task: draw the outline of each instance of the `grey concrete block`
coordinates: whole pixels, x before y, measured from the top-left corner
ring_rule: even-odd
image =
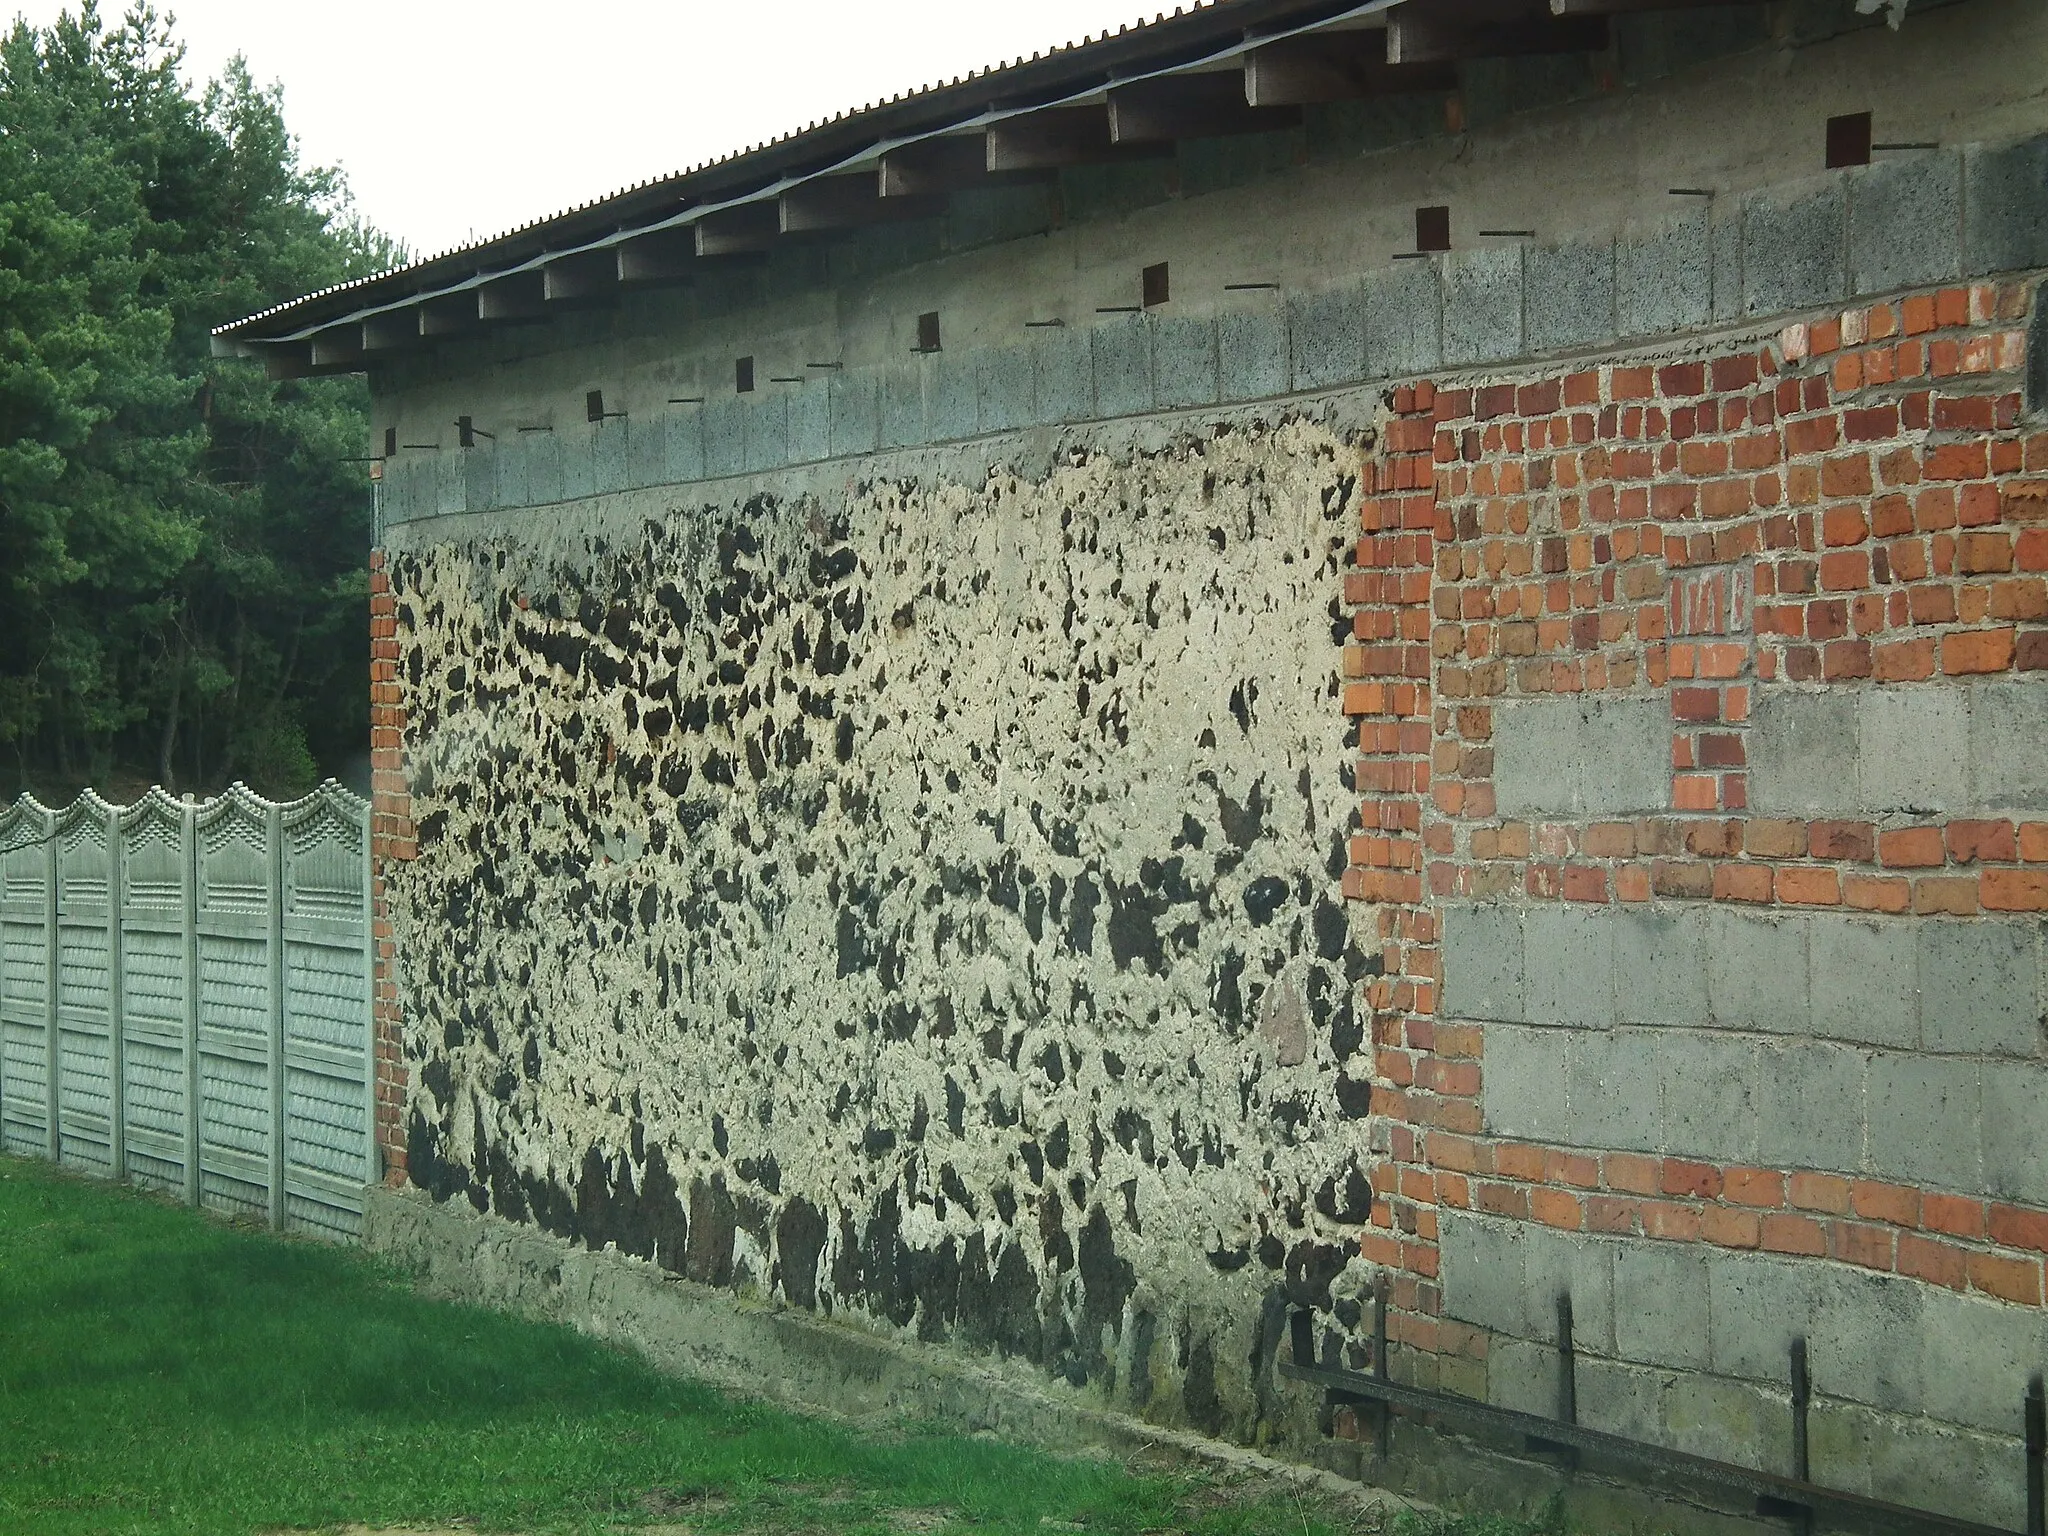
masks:
[[[1613,908],[1616,1017],[1622,1024],[1697,1027],[1710,1023],[1705,954],[1705,911],[1698,908],[1653,909]]]
[[[1843,300],[1847,292],[1847,268],[1845,256],[1846,182],[1838,177],[1820,189],[1786,203],[1767,191],[1750,195],[1743,202],[1744,312],[1750,315],[1774,314]]]
[[[978,426],[981,432],[1005,431],[1030,425],[1034,421],[1032,353],[1025,346],[986,349],[976,355],[977,375]]]
[[[746,469],[750,472],[761,472],[781,468],[789,463],[788,400],[789,385],[768,385],[766,389],[746,397],[743,412]]]
[[[1090,332],[1096,416],[1106,419],[1143,414],[1154,409],[1151,362],[1151,327],[1145,315],[1109,318]]]
[[[1400,378],[1440,368],[1443,360],[1442,322],[1443,282],[1436,260],[1399,261],[1366,277],[1364,287],[1366,314],[1366,364],[1369,378]]]
[[[1664,1143],[1660,1073],[1654,1033],[1638,1031],[1567,1031],[1567,1089],[1572,1143],[1581,1147],[1646,1152],[1660,1151]]]
[[[1040,423],[1053,424],[1085,421],[1095,417],[1091,334],[1084,329],[1050,328],[1038,332],[1038,339],[1032,346],[1035,416]]]
[[[1970,700],[1965,690],[1929,687],[1868,689],[1860,692],[1861,750],[1858,754],[1860,802],[1873,813],[1904,811],[1910,814],[1963,809],[1970,800],[1967,756],[1955,750],[1955,744],[1970,739]]]
[[[1936,151],[1883,160],[1852,172],[1849,178],[1849,280],[1852,293],[1869,294],[1956,280],[1961,271],[1962,201],[1962,158],[1956,151]]]
[[[627,483],[634,488],[654,487],[665,483],[667,425],[665,415],[651,413],[632,418],[623,424],[627,430]]]
[[[1355,283],[1334,288],[1291,295],[1288,302],[1288,322],[1292,354],[1292,388],[1297,391],[1320,389],[1354,382],[1365,377],[1365,320],[1362,288]]]
[[[459,514],[466,509],[467,485],[460,450],[443,450],[432,457],[434,487],[431,506],[433,515],[440,516]]]
[[[1494,1406],[1545,1417],[1554,1417],[1558,1410],[1558,1365],[1554,1347],[1514,1337],[1496,1337],[1489,1347],[1486,1360],[1486,1400]]]
[[[1522,908],[1514,905],[1455,903],[1444,908],[1441,951],[1443,970],[1442,1012],[1455,1019],[1526,1021]]]
[[[1658,336],[1709,325],[1713,314],[1713,259],[1709,218],[1705,210],[1665,228],[1618,242],[1615,251],[1615,302],[1617,333],[1623,337]]]
[[[562,435],[556,432],[527,433],[527,504],[536,506],[552,504],[564,499],[564,478],[562,466]]]
[[[1710,224],[1710,238],[1712,253],[1713,319],[1717,324],[1737,320],[1744,315],[1745,274],[1744,255],[1744,221],[1739,213],[1713,218]]]
[[[386,464],[379,488],[377,501],[380,517],[387,526],[413,521],[421,514],[419,488],[422,479],[418,462],[393,461]]]
[[[1924,1399],[1923,1352],[1913,1345],[1923,1337],[1923,1306],[1929,1287],[1918,1281],[1831,1264],[1825,1271],[1808,1339],[1815,1392],[1896,1410]]]
[[[1711,1368],[1717,1373],[1778,1386],[1787,1379],[1792,1339],[1812,1335],[1824,1308],[1828,1276],[1817,1266],[1711,1249],[1707,1253]]]
[[[1613,1260],[1618,1245],[1606,1240],[1533,1225],[1528,1228],[1523,1246],[1526,1302],[1525,1337],[1553,1346],[1557,1339],[1557,1303],[1560,1296],[1569,1294],[1573,1309],[1573,1338],[1578,1349],[1599,1354],[1613,1353],[1615,1328]]]
[[[2023,1480],[2012,1473],[2019,1450],[2009,1437],[1955,1431],[1946,1427],[1852,1405],[1830,1406],[1825,1419],[1843,1419],[1841,1438],[1859,1440],[1868,1476],[1860,1491],[1891,1502],[1923,1507],[1930,1503],[1930,1490],[1942,1490],[1940,1509],[1944,1515],[2001,1530],[2015,1531],[2025,1528]],[[1816,1458],[1832,1447],[1831,1425],[1816,1424],[1811,1438]]]
[[[960,440],[974,435],[978,429],[978,361],[974,354],[940,352],[921,359],[926,373],[926,414],[930,440],[935,442]]]
[[[1525,1226],[1446,1209],[1441,1215],[1440,1236],[1442,1299],[1444,1315],[1477,1326],[1519,1336],[1526,1325]]]
[[[1617,1051],[1627,1044],[1654,1057],[1662,1101],[1663,1150],[1671,1154],[1720,1162],[1751,1164],[1756,1158],[1759,1046],[1754,1042],[1709,1031],[1658,1031],[1652,1032],[1622,1031],[1615,1036]]]
[[[1216,318],[1219,396],[1224,401],[1261,399],[1286,393],[1288,385],[1288,339],[1285,321],[1274,308],[1222,312]]]
[[[704,412],[701,407],[685,405],[671,410],[666,419],[666,476],[669,483],[686,484],[705,478]]]
[[[1523,321],[1523,249],[1519,242],[1507,242],[1494,247],[1455,253],[1447,260],[1444,271],[1443,350],[1446,364],[1467,364],[1503,360],[1521,355],[1525,350]]]
[[[1844,786],[1854,786],[1860,752],[1860,717],[1855,693],[1845,690],[1814,692],[1766,688],[1755,690],[1748,744],[1749,800],[1752,810],[1763,814],[1830,815],[1843,810]]]
[[[1952,922],[1929,918],[1915,923],[1920,1005],[1920,1045],[1927,1051],[2037,1058],[2042,1048],[2040,926],[2032,920],[2004,921],[1988,918]]]
[[[879,447],[886,448],[917,445],[929,440],[925,417],[924,378],[922,369],[914,362],[886,365],[879,370]]]
[[[703,427],[706,478],[722,478],[744,472],[746,464],[746,444],[745,413],[748,397],[735,395],[714,398],[700,410]]]
[[[530,440],[539,435],[515,432],[504,435],[495,446],[498,505],[509,508],[532,506],[529,480]]]
[[[2037,1205],[2048,1205],[2048,1069],[2021,1063],[1993,1062],[1984,1064],[1981,1081],[1983,1150],[1986,1190],[1996,1198]]]
[[[1828,913],[1815,913],[1809,920],[1809,987],[1811,1030],[1819,1037],[1911,1049],[1919,1044],[1919,981],[1913,952],[1899,923]]]
[[[1588,698],[1563,696],[1509,701],[1495,707],[1495,785],[1498,810],[1503,817],[1561,814],[1591,817],[1612,816],[1663,809],[1669,798],[1670,727],[1667,706],[1658,698]]]
[[[1969,748],[1971,786],[1970,803],[1974,808],[2031,811],[2048,810],[2048,675],[2035,675],[2022,680],[1980,684],[1970,689]]]
[[[1761,1165],[1784,1168],[1804,1168],[1853,1173],[1863,1165],[1866,1053],[1850,1046],[1808,1041],[1761,1043],[1758,1052],[1756,1156]]]
[[[1612,1272],[1615,1348],[1621,1359],[1653,1366],[1702,1369],[1710,1363],[1707,1270],[1704,1253],[1688,1245],[1628,1242],[1613,1244]]]
[[[1972,148],[1965,153],[1964,266],[1971,277],[2048,265],[2048,135],[2005,146]]]
[[[1755,1464],[1761,1447],[1781,1447],[1789,1445],[1791,1416],[1783,1390],[1768,1391],[1740,1382],[1688,1372],[1677,1377],[1665,1394],[1666,1442],[1694,1454],[1739,1464]]]
[[[1866,1092],[1866,1155],[1868,1168],[1880,1178],[1950,1190],[1973,1191],[1983,1188],[1984,1167],[1980,1139],[1980,1066],[1974,1061],[1916,1054],[1876,1053],[1870,1059]],[[1996,1073],[2007,1069],[1994,1063],[1987,1071]]]
[[[831,457],[840,457],[873,452],[879,443],[878,386],[873,369],[834,372],[829,379],[829,440]]]
[[[594,424],[577,423],[554,433],[560,449],[564,500],[574,500],[587,497],[595,493],[597,487]]]
[[[629,426],[628,420],[624,417],[607,419],[591,425],[592,484],[594,493],[603,494],[624,489],[629,482],[627,465]]]
[[[791,387],[787,398],[789,459],[793,463],[807,463],[822,460],[830,456],[830,388],[826,375],[819,373],[811,376],[803,385]]]
[[[1569,1032],[1508,1024],[1490,1024],[1485,1027],[1482,1105],[1487,1129],[1492,1134],[1535,1141],[1562,1142],[1569,1140],[1572,1122],[1568,1112]]]
[[[1752,913],[1717,905],[1708,911],[1705,922],[1709,1001],[1713,1023],[1719,1028],[1803,1035],[1810,1032],[1807,938],[1809,924],[1805,915]]]
[[[1153,318],[1153,347],[1154,397],[1159,408],[1214,405],[1218,398],[1218,348],[1216,324],[1211,318],[1157,316]]]
[[[496,464],[494,452],[488,447],[480,445],[476,448],[457,451],[463,483],[463,506],[468,511],[488,511],[498,507],[496,484]]]
[[[1527,350],[1538,353],[1579,349],[1610,341],[1615,337],[1615,251],[1612,242],[1527,248],[1524,259],[1524,305]]]
[[[2048,1358],[2048,1317],[2040,1309],[2022,1308],[1930,1287],[1921,1307],[1916,1352],[1922,1357],[1921,1394],[1917,1406],[1929,1415],[1947,1422],[2012,1433],[2028,1375]]]
[[[1609,908],[1540,902],[1524,909],[1523,938],[1526,1016],[1532,1023],[1580,1028],[1610,1028],[1616,1017],[1614,974],[1614,925]]]
[[[1665,1416],[1664,1399],[1672,1379],[1667,1373],[1591,1356],[1577,1362],[1575,1392],[1579,1423],[1637,1440],[1654,1443],[1663,1437]]]

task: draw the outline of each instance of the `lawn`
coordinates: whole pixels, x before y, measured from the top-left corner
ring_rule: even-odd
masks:
[[[423,1298],[372,1260],[352,1251],[231,1226],[127,1189],[59,1174],[41,1164],[0,1157],[0,1533],[222,1533],[411,1524],[536,1533],[653,1528],[692,1532],[979,1533],[988,1536],[1080,1529],[1123,1536],[1325,1536],[1381,1529],[1382,1515],[1274,1488],[1226,1488],[1194,1472],[1054,1457],[992,1441],[914,1430],[872,1435],[727,1397],[568,1331]],[[1420,1536],[1454,1527],[1402,1517]]]

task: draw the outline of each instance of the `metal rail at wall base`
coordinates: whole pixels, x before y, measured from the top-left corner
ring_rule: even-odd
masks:
[[[1520,1439],[1527,1450],[1561,1457],[1573,1467],[1581,1455],[1642,1468],[1754,1496],[1758,1515],[1789,1519],[1800,1532],[1810,1531],[1816,1516],[1866,1530],[1942,1533],[1946,1536],[2023,1536],[1998,1527],[1815,1484],[1810,1477],[1807,1428],[1811,1389],[1805,1339],[1794,1340],[1789,1353],[1793,1476],[1776,1474],[1700,1456],[1577,1424],[1572,1308],[1569,1294],[1558,1297],[1558,1415],[1554,1419],[1392,1380],[1388,1371],[1387,1290],[1384,1279],[1376,1291],[1372,1373],[1315,1363],[1312,1313],[1299,1307],[1290,1312],[1291,1359],[1277,1362],[1281,1376],[1324,1388],[1323,1427],[1327,1434],[1339,1405],[1376,1404],[1377,1456],[1388,1458],[1393,1410],[1435,1417]],[[2026,1536],[2047,1536],[2048,1399],[2039,1374],[2031,1379],[2024,1399],[2026,1502]]]

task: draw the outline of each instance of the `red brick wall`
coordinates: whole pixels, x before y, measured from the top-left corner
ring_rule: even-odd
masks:
[[[386,865],[415,857],[417,848],[401,753],[403,716],[395,603],[381,550],[370,556],[372,791],[371,832],[373,934],[375,942],[374,1000],[376,1072],[376,1125],[385,1181],[395,1185],[405,1182],[406,1158],[403,1118],[409,1072],[402,1053],[400,1008],[393,974],[394,940],[385,886]]]
[[[1423,383],[1395,390],[1369,475],[1355,572],[1346,579],[1356,641],[1344,653],[1344,710],[1357,720],[1363,829],[1353,842],[1345,893],[1375,904],[1386,974],[1371,985],[1381,1162],[1368,1257],[1397,1271],[1395,1336],[1420,1351],[1483,1354],[1484,1336],[1438,1318],[1436,1222],[1443,1206],[1473,1209],[1568,1229],[1815,1256],[2040,1306],[2048,1212],[1844,1177],[1517,1144],[1481,1135],[1482,1032],[1437,1021],[1439,902],[1470,897],[1591,903],[1714,902],[1959,915],[2048,911],[2048,823],[1933,818],[1908,826],[1750,815],[1747,736],[1754,686],[1775,682],[1883,684],[2048,668],[2048,433],[2022,421],[2024,285],[1980,286],[1904,296],[1686,360],[1608,362],[1453,388]],[[1497,816],[1492,775],[1496,700],[1645,688],[1666,693],[1671,711],[1670,803],[1663,813],[1626,820],[1530,822]]]

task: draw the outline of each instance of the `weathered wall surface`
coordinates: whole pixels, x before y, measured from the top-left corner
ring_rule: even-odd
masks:
[[[1151,451],[1067,449],[1032,472],[1000,465],[973,483],[887,464],[793,495],[770,489],[572,530],[535,523],[419,542],[389,558],[417,858],[385,871],[412,1074],[405,1161],[415,1184],[688,1274],[1035,1360],[1170,1420],[1248,1438],[1261,1415],[1248,1364],[1278,1341],[1269,1292],[1327,1305],[1369,1212],[1361,1128],[1370,1103],[1355,984],[1378,964],[1356,941],[1337,881],[1353,820],[1336,711],[1334,597],[1355,514],[1359,449],[1327,425],[1304,418],[1162,439]]]
[[[2025,368],[2041,319],[2039,286],[2026,281],[1929,291],[1813,318],[1746,344],[1400,390],[1350,587],[1361,641],[1346,653],[1369,800],[1348,888],[1378,905],[1387,974],[1372,981],[1378,1206],[1366,1253],[1408,1277],[1396,1293],[1416,1375],[1539,1413],[1554,1401],[1555,1295],[1573,1296],[1584,1421],[1727,1459],[1780,1468],[1789,1440],[1789,1345],[1806,1337],[1814,1366],[1814,1475],[1834,1485],[2014,1527],[2022,1518],[2021,1398],[2048,1353],[2041,1255],[2048,1250],[2048,821],[2048,446]]]

